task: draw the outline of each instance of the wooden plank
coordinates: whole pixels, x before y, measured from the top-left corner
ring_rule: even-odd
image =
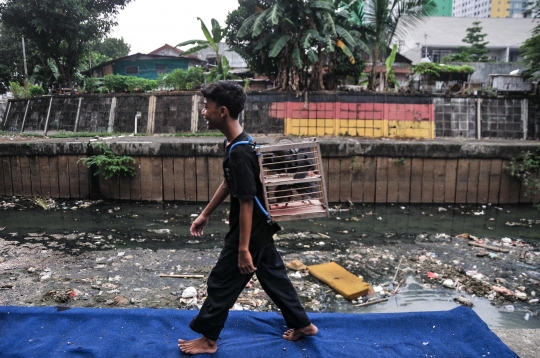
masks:
[[[184,199],[187,201],[197,201],[197,174],[195,169],[196,167],[195,157],[185,157],[185,166],[186,170],[184,172],[184,178],[186,198]]]
[[[152,162],[150,157],[141,157],[140,159],[141,165],[140,163],[141,169],[141,200],[147,200],[147,201],[152,199]]]
[[[505,174],[508,175],[509,192],[508,193],[508,203],[511,204],[515,204],[519,203],[519,199],[521,186],[521,183],[519,179],[512,177],[508,174],[506,170],[504,170]],[[509,162],[505,161],[503,163],[503,168],[504,168],[509,165]]]
[[[130,200],[131,198],[131,176],[125,176],[125,175],[120,177],[119,183],[120,189],[120,200]]]
[[[22,195],[26,197],[31,197],[32,195],[32,188],[31,183],[30,168],[29,157],[27,156],[20,156],[19,159],[21,173],[22,189]]]
[[[175,197],[174,191],[175,187],[174,166],[173,157],[167,156],[169,157],[162,157],[163,171],[163,200],[168,201],[174,201]]]
[[[467,191],[469,168],[469,159],[459,159],[458,162],[456,182],[456,190],[455,203],[467,203]]]
[[[341,174],[339,180],[339,201],[345,203],[351,200],[351,161],[352,161],[351,157],[345,157],[341,158],[340,169]]]
[[[16,196],[23,196],[22,183],[21,170],[20,166],[19,157],[17,156],[11,156],[10,158],[11,170],[12,177],[13,195]]]
[[[326,195],[328,199],[328,174],[330,170],[330,158],[323,158],[322,160],[322,164],[324,177],[324,181],[326,184]],[[330,201],[330,199],[327,200]]]
[[[130,178],[129,180],[130,186],[130,196],[131,200],[141,200],[141,179],[142,175],[141,170],[141,157],[134,157],[134,158],[136,162],[134,165],[135,172],[135,176]]]
[[[52,156],[48,158],[49,160],[49,173],[50,193],[50,197],[55,198],[59,198],[59,184],[58,179],[59,175],[58,158],[57,156]]]
[[[30,156],[29,158],[30,170],[31,186],[32,190],[32,196],[36,197],[40,197],[42,194],[41,188],[40,169],[38,158],[35,156]]]
[[[214,194],[223,180],[222,158],[218,157],[208,157],[209,185],[209,197],[212,198]]]
[[[12,176],[11,173],[12,170],[10,162],[9,156],[2,156],[1,158],[3,167],[2,170],[4,186],[4,190],[5,196],[12,196],[13,194]]]
[[[376,185],[375,187],[376,179],[376,174],[377,166],[375,157],[364,157],[364,198],[363,202],[368,203],[374,203],[375,199]]]
[[[469,171],[467,189],[467,203],[478,203],[478,189],[479,181],[480,163],[480,159],[470,159],[469,164]]]
[[[360,156],[356,156],[351,159],[351,199],[353,203],[358,203],[363,202],[364,184],[364,157]]]
[[[66,158],[68,159],[69,175],[69,182],[70,198],[80,198],[79,185],[79,174],[77,161],[79,156],[74,155],[70,155]]]
[[[331,287],[347,299],[352,300],[357,298],[357,297],[366,295],[371,287],[361,279],[334,262],[329,262],[323,264],[308,266],[309,273]]]
[[[340,172],[340,158],[329,158],[328,169],[327,183],[328,187],[328,198],[329,202],[339,202],[340,198],[339,196]]]
[[[491,159],[481,159],[480,164],[478,184],[478,188],[477,203],[485,204],[489,202],[489,188],[490,184],[489,182],[490,178],[491,164]]]
[[[49,160],[48,156],[39,156],[38,158],[40,170],[41,189],[42,191],[41,196],[49,199],[51,190],[50,179]]]
[[[196,202],[209,202],[209,188],[208,165],[207,156],[195,156],[196,181],[197,189],[197,197]]]
[[[501,166],[502,166],[501,175],[501,180],[499,196],[499,204],[506,204],[510,202],[509,198],[510,194],[511,178],[507,171],[503,169],[508,166],[509,162],[510,161],[504,160],[503,159]]]
[[[387,182],[387,203],[394,203],[398,202],[399,190],[399,182],[401,178],[399,176],[399,170],[403,165],[399,163],[397,158],[387,158],[388,163]]]
[[[152,201],[163,201],[163,166],[161,157],[151,157],[152,168],[151,170],[152,178],[151,195]]]
[[[422,175],[422,203],[433,203],[434,181],[434,175],[435,159],[427,158],[424,161]]]
[[[78,164],[79,180],[79,189],[80,197],[87,200],[90,196],[90,181],[91,181],[89,169],[85,163],[79,160],[86,157],[86,155],[78,155],[77,160]]]
[[[376,157],[376,180],[375,203],[387,203],[388,179],[388,164],[389,158],[385,157]]]
[[[115,175],[108,180],[109,188],[109,198],[115,200],[119,200],[120,198],[120,179],[121,175]]]
[[[404,158],[404,165],[397,165],[397,171],[398,191],[398,196],[396,202],[399,203],[409,203],[410,201],[411,178],[412,162],[412,158]]]
[[[499,193],[501,186],[502,164],[502,160],[498,159],[493,159],[491,162],[491,166],[489,176],[489,185],[488,202],[494,204],[499,204]]]
[[[0,196],[4,196],[5,194],[4,184],[4,180],[3,173],[4,173],[3,166],[3,157],[0,157]]]
[[[67,155],[59,155],[58,158],[58,167],[61,168],[58,179],[59,187],[59,198],[70,198],[69,174],[69,161]]]
[[[456,192],[458,164],[458,159],[447,159],[446,162],[445,176],[444,203],[456,203]]]
[[[424,160],[421,158],[412,158],[411,177],[410,200],[411,203],[420,203],[422,200],[422,190],[423,170]]]
[[[179,201],[186,201],[185,185],[184,178],[184,173],[185,157],[174,157],[173,161],[174,167],[174,200]]]
[[[433,185],[433,202],[438,203],[445,203],[445,187],[446,171],[446,167],[447,159],[435,159],[434,163],[433,180],[434,180]]]

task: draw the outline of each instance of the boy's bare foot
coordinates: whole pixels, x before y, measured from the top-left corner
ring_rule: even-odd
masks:
[[[183,353],[192,354],[210,353],[215,353],[218,347],[217,346],[216,341],[213,341],[203,336],[198,339],[187,341],[180,339],[178,341],[178,346]]]
[[[311,336],[315,335],[318,331],[318,329],[315,325],[311,324],[309,326],[302,328],[290,329],[285,332],[282,337],[287,340],[294,341],[295,341],[302,338],[306,336]]]

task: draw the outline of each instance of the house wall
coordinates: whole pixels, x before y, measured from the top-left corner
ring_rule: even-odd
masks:
[[[505,18],[509,17],[510,13],[509,14],[510,2],[509,0],[492,0],[491,3],[491,8],[490,17],[493,18]]]
[[[113,74],[128,75],[126,72],[126,67],[137,66],[139,67],[139,73],[133,76],[149,79],[157,79],[158,77],[156,66],[161,65],[166,66],[166,73],[169,73],[178,68],[188,69],[189,59],[183,58],[176,59],[162,59],[130,60],[123,60],[113,63]]]
[[[454,0],[435,0],[436,8],[436,12],[430,16],[440,16],[451,17],[452,15],[452,1]]]

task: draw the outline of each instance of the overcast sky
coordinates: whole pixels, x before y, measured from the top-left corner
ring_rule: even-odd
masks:
[[[214,17],[223,27],[228,13],[238,8],[238,0],[134,0],[121,10],[118,19],[118,26],[114,28],[109,37],[123,37],[124,41],[132,46],[130,54],[139,53],[148,53],[166,44],[173,46],[181,42],[192,39],[204,39],[197,16],[201,18],[210,30],[211,25],[210,21]],[[185,51],[190,46],[181,48]]]

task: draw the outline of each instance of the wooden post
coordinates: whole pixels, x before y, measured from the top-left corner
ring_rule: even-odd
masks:
[[[191,124],[191,132],[195,134],[198,130],[198,121],[199,117],[198,104],[199,96],[195,93],[192,97],[192,103]]]
[[[82,97],[80,97],[79,100],[77,111],[74,127],[74,132],[77,132],[78,128],[78,125],[80,116],[80,112],[82,100]]]
[[[156,104],[156,96],[153,95],[149,97],[148,117],[147,126],[147,134],[153,135],[154,131],[155,118]]]
[[[482,98],[477,98],[476,102],[477,104],[477,139],[481,139],[482,135],[481,137],[481,112]]]
[[[43,135],[46,136],[47,134],[49,122],[51,109],[52,107],[53,97],[51,96],[49,107],[48,109],[47,116],[44,129]]]
[[[21,126],[20,132],[23,132],[28,110],[30,102],[30,100],[27,101],[27,107],[26,105],[25,112],[23,118],[23,120]]]
[[[117,102],[116,97],[113,97],[111,103],[109,118],[108,128],[107,132],[112,134],[114,127],[115,114],[116,102]]]
[[[522,99],[521,106],[521,116],[523,128],[523,139],[525,140],[527,139],[528,131],[528,99],[524,98],[526,99]]]
[[[1,128],[5,127],[7,123],[10,110],[11,104],[13,102],[8,101],[8,106],[7,108],[5,117],[4,122],[1,122],[0,124],[0,128]]]

